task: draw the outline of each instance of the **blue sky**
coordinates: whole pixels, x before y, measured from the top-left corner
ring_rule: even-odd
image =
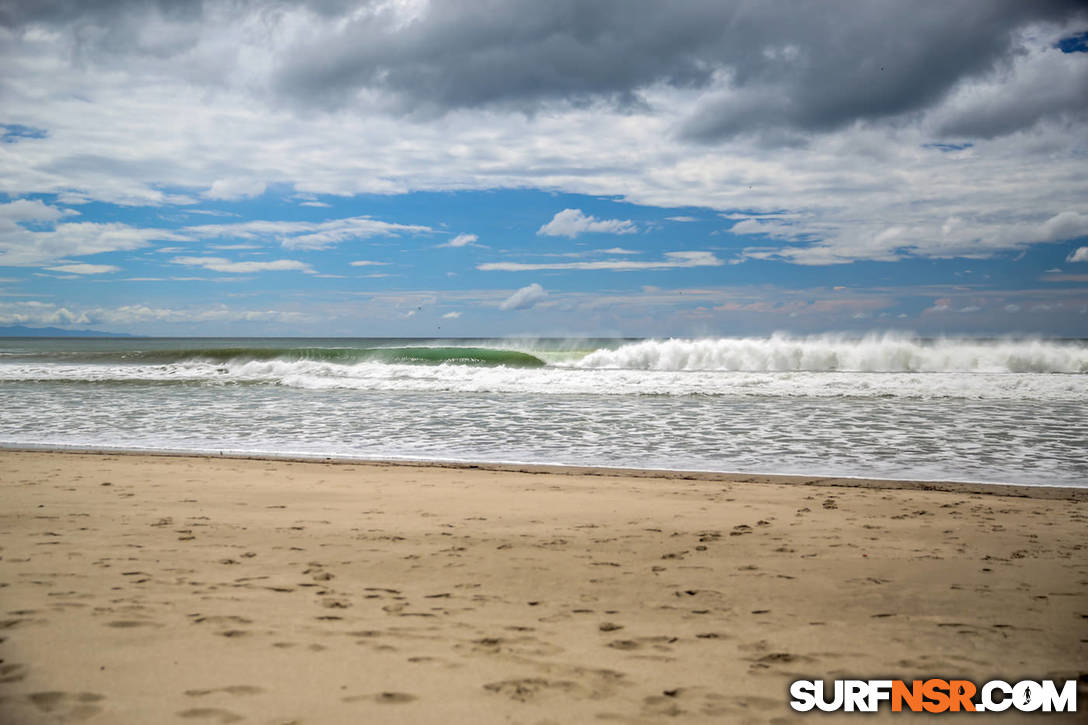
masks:
[[[944,10],[934,7],[905,17],[897,4],[876,2],[845,32],[815,6],[682,3],[666,18],[631,19],[621,6],[601,2],[591,18],[571,4],[490,12],[418,2],[259,5],[206,3],[165,10],[156,3],[106,2],[41,11],[23,8],[0,19],[0,324],[102,329],[148,335],[475,336],[506,335],[675,336],[899,330],[930,334],[1088,335],[1088,54],[1082,44],[1088,17],[1073,4],[996,4],[974,10],[990,35],[966,40],[969,52],[943,45]],[[844,58],[841,33],[857,35]]]

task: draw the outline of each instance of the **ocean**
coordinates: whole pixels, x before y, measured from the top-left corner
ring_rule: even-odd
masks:
[[[364,459],[518,463],[1088,486],[1088,340],[926,338],[885,334],[855,338],[841,336],[681,339],[476,339],[126,338],[120,339],[0,338],[0,446],[191,452]]]

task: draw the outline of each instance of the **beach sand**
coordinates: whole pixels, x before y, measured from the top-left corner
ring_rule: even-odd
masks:
[[[974,680],[1069,679],[1088,671],[1088,490],[909,484],[756,476],[624,475],[620,472],[297,462],[222,458],[0,451],[0,723],[387,723],[778,722],[849,719],[791,712],[787,684],[794,679],[957,677]]]

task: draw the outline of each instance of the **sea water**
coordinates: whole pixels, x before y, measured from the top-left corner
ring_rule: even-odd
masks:
[[[692,470],[1088,486],[1088,342],[1077,340],[1007,339],[921,339],[896,335],[792,337],[779,335],[765,338],[630,340],[483,339],[479,340],[304,339],[0,338],[0,446],[18,447],[121,449],[357,458],[558,464]]]

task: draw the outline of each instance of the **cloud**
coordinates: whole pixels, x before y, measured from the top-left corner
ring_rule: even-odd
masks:
[[[273,63],[271,87],[296,103],[341,107],[359,96],[383,98],[400,113],[436,113],[479,108],[530,110],[559,103],[584,104],[597,101],[623,108],[638,108],[648,88],[705,91],[705,97],[682,127],[689,137],[710,141],[769,126],[818,131],[918,112],[937,103],[956,86],[997,72],[1019,52],[1021,29],[1041,22],[1070,23],[1085,16],[1074,2],[988,2],[964,12],[955,5],[934,4],[919,8],[889,0],[869,2],[861,9],[850,3],[801,5],[779,3],[603,1],[586,10],[580,3],[521,0],[494,5],[481,2],[378,4],[349,15],[346,8],[324,3],[322,11],[284,13],[297,32]],[[975,31],[964,36],[964,25]]]
[[[271,241],[278,242],[286,249],[324,249],[343,242],[379,236],[396,236],[404,233],[413,234],[429,233],[433,231],[430,227],[418,225],[407,225],[380,221],[367,216],[361,216],[317,222],[269,221],[261,220],[224,224],[203,225],[187,227],[182,231],[198,238],[220,238]]]
[[[774,259],[805,265],[824,265],[848,263],[859,260],[894,261],[910,257],[987,259],[999,252],[1020,250],[1033,243],[1062,241],[1088,235],[1088,215],[1067,209],[1049,217],[1030,221],[1009,221],[1002,224],[992,220],[967,219],[956,216],[947,217],[939,226],[931,219],[915,218],[908,224],[894,226],[857,224],[848,229],[832,230],[821,224],[813,224],[804,220],[791,221],[750,219],[736,223],[730,231],[734,234],[756,234],[792,242],[786,247],[752,247],[744,249],[743,256],[758,259]]]
[[[122,327],[151,323],[161,323],[187,325],[195,323],[222,322],[272,322],[298,324],[312,322],[314,318],[306,314],[288,310],[270,309],[238,309],[220,305],[198,305],[180,308],[151,306],[142,304],[107,307],[98,306],[72,310],[65,306],[35,301],[10,303],[0,302],[0,324],[63,325],[110,325]]]
[[[65,211],[45,204],[39,200],[30,200],[20,199],[12,202],[0,205],[0,220],[7,222],[48,222],[55,221],[66,215]]]
[[[474,244],[478,239],[478,235],[463,233],[456,236],[448,242],[438,246],[461,247]]]
[[[1080,247],[1066,257],[1066,262],[1088,262],[1088,247]]]
[[[209,189],[203,195],[210,199],[232,201],[247,198],[260,196],[266,189],[265,182],[253,179],[236,178],[216,180]]]
[[[67,264],[57,266],[49,267],[50,270],[72,274],[83,275],[90,275],[110,273],[120,271],[120,267],[109,265],[83,264]]]
[[[634,233],[638,230],[631,221],[614,219],[608,220],[599,220],[592,216],[585,215],[581,210],[568,208],[555,214],[552,220],[540,228],[537,233],[539,235],[575,237],[579,234],[588,232],[595,233],[627,234]]]
[[[1084,120],[1088,115],[1088,66],[1080,55],[1058,52],[1052,47],[1031,46],[1019,48],[1020,57],[971,84],[961,84],[933,114],[929,120],[938,136],[957,138],[993,138],[1029,128],[1043,120],[1059,121]]]
[[[537,283],[533,283],[518,290],[498,305],[501,310],[514,310],[527,309],[532,307],[544,299],[547,295],[546,291]]]
[[[610,270],[617,271],[640,270],[654,270],[710,266],[719,266],[725,263],[710,252],[696,251],[665,252],[666,260],[645,262],[622,260],[613,260],[589,262],[551,263],[520,263],[504,262],[479,264],[476,269],[483,271],[527,271],[550,270]]]
[[[3,207],[0,207],[0,266],[40,266],[63,259],[109,252],[134,250],[147,246],[150,241],[180,240],[184,238],[174,232],[160,229],[139,228],[119,223],[103,223],[81,222],[55,224],[51,230],[28,229],[15,221],[47,221],[48,207],[44,210],[35,206],[25,205],[13,210],[7,209],[8,217],[3,216]],[[40,215],[36,219],[25,218],[28,214]],[[14,202],[10,207],[20,203]]]
[[[678,209],[790,213],[793,228],[756,253],[800,265],[956,255],[984,256],[1036,242],[1000,231],[1043,222],[1069,210],[1084,213],[1083,147],[1088,53],[1063,53],[1056,42],[1084,29],[1084,3],[1049,0],[924,5],[876,0],[859,9],[853,3],[627,2],[486,3],[293,1],[268,8],[248,2],[8,2],[0,7],[5,115],[27,129],[0,154],[0,194],[54,194],[58,204],[193,205],[203,195],[240,199],[272,182],[301,194],[342,196],[502,188],[530,188],[586,194]],[[338,228],[321,221],[309,229],[221,229],[219,233],[313,249],[383,234],[430,234],[433,230]],[[83,254],[83,244],[30,236],[25,228],[17,243],[0,240],[0,264],[36,264]],[[105,231],[96,248],[110,250],[125,242]],[[963,221],[953,235],[941,231],[952,216]],[[890,227],[902,230],[895,239],[880,237]]]
[[[453,311],[442,315],[442,319],[456,319],[460,317],[462,313],[457,311]]]
[[[366,266],[382,266],[390,264],[386,262],[364,260],[358,260],[350,262],[351,266],[361,267]]]
[[[265,271],[287,271],[294,270],[306,272],[314,272],[308,264],[294,260],[289,260],[233,262],[225,258],[217,257],[199,257],[183,256],[172,258],[171,263],[182,265],[196,266],[218,272],[251,273]]]

